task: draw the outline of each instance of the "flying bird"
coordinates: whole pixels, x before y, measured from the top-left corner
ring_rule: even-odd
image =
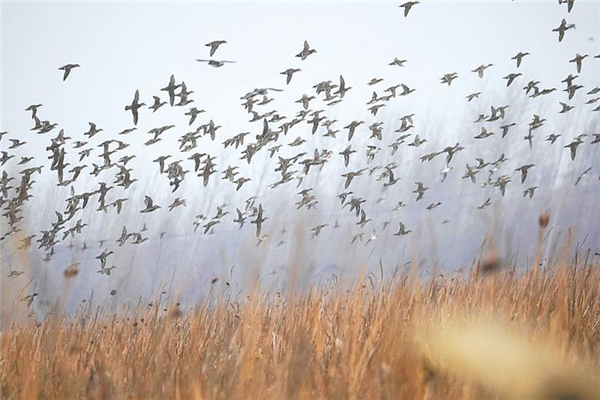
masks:
[[[566,20],[562,18],[561,24],[556,28],[551,31],[556,32],[558,32],[559,36],[558,35],[558,40],[560,43],[564,39],[565,33],[568,29],[575,28],[575,24],[567,24]]]
[[[479,77],[479,78],[483,78],[484,73],[486,69],[491,67],[494,65],[490,63],[490,64],[485,65],[481,65],[470,72],[477,73]]]
[[[63,81],[65,81],[70,74],[72,70],[72,69],[80,67],[80,65],[78,64],[67,64],[57,69],[64,71],[63,77]]]
[[[262,227],[262,223],[266,221],[269,218],[263,217],[263,211],[262,204],[259,204],[258,210],[257,210],[256,214],[255,219],[251,221],[251,223],[256,225],[256,237],[260,237],[260,235]]]
[[[153,114],[155,112],[164,105],[168,103],[166,102],[162,102],[159,96],[153,96],[154,101],[153,105],[149,107],[149,108],[153,110]]]
[[[402,59],[402,60],[397,57],[395,57],[393,61],[388,64],[388,65],[393,66],[403,67],[404,65],[408,60],[404,59]]]
[[[511,73],[509,74],[502,79],[507,79],[507,85],[505,86],[509,87],[513,82],[516,78],[522,75],[522,73]]]
[[[131,104],[125,107],[125,111],[130,111],[132,112],[134,125],[137,125],[138,119],[138,111],[140,107],[147,105],[144,103],[139,103],[139,90],[136,90],[134,97],[134,98]]]
[[[282,75],[286,75],[286,84],[290,85],[289,84],[291,81],[294,74],[301,71],[301,69],[297,68],[290,68],[280,73]]]
[[[295,56],[301,58],[302,61],[306,60],[306,58],[312,54],[316,53],[318,52],[314,49],[311,49],[307,41],[306,40],[304,41],[303,50]]]
[[[205,44],[206,47],[210,47],[210,52],[209,56],[212,57],[220,46],[223,44],[227,44],[227,41],[223,40],[218,40]]]
[[[219,60],[207,59],[209,60],[203,59],[196,59],[196,61],[201,62],[205,62],[209,65],[215,68],[219,68],[223,66],[227,63],[235,63],[235,61]]]
[[[412,7],[420,3],[419,1],[411,1],[404,3],[399,6],[400,8],[404,8],[404,17],[407,17]]]
[[[174,75],[171,75],[168,85],[160,90],[162,91],[166,91],[168,93],[169,97],[169,102],[171,107],[174,106],[175,92],[177,88],[181,87],[181,84],[176,84],[175,78]]]
[[[144,203],[145,201],[145,207],[144,209],[139,212],[141,213],[150,213],[162,207],[159,206],[154,204],[153,199],[149,196],[146,195],[145,198]]]
[[[512,60],[516,60],[516,64],[517,68],[519,68],[521,64],[524,57],[530,55],[530,53],[528,52],[520,52],[511,58]]]
[[[568,61],[576,64],[576,68],[578,73],[581,73],[582,64],[583,60],[589,56],[588,54],[583,55],[583,56],[578,53],[577,53],[575,57],[572,59]]]
[[[567,10],[569,14],[574,6],[575,0],[558,0],[559,5],[562,4],[567,4]]]
[[[398,231],[393,235],[398,236],[404,236],[412,232],[411,230],[406,230],[406,229],[405,225],[401,222],[399,222],[398,225]]]

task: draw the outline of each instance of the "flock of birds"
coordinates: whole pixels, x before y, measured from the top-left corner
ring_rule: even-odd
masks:
[[[0,209],[9,229],[0,236],[0,241],[19,237],[16,248],[26,250],[34,243],[46,252],[45,261],[52,259],[57,243],[70,241],[69,248],[73,247],[73,241],[88,225],[81,217],[82,210],[92,206],[97,212],[119,214],[127,206],[147,215],[165,207],[170,212],[188,205],[187,199],[175,196],[186,177],[198,178],[204,187],[219,177],[239,190],[253,178],[237,166],[220,166],[217,157],[199,150],[201,140],[216,141],[222,127],[213,121],[198,123],[203,110],[194,106],[193,91],[171,74],[168,84],[146,105],[137,90],[123,111],[131,114],[132,125],[114,136],[91,121],[86,132],[67,134],[58,123],[43,118],[43,104],[33,104],[26,108],[33,123],[31,130],[39,135],[52,135],[47,146],[49,165],[38,164],[34,157],[15,158],[13,151],[26,145],[25,140],[0,131],[2,177],[0,181]],[[313,87],[314,91],[296,100],[298,112],[292,117],[264,109],[281,89],[257,88],[241,96],[242,105],[249,115],[249,121],[260,125],[253,139],[250,131],[221,138],[222,149],[238,152],[242,163],[250,164],[256,154],[267,152],[280,179],[270,183],[271,189],[285,184],[298,191],[297,209],[315,209],[319,200],[311,188],[303,187],[304,180],[311,174],[317,174],[330,161],[338,157],[346,169],[361,152],[367,158],[363,168],[345,171],[340,177],[344,188],[338,196],[341,209],[350,212],[359,228],[366,228],[372,221],[364,207],[366,200],[352,191],[362,176],[374,176],[385,188],[399,183],[397,162],[377,165],[378,156],[386,151],[393,157],[398,151],[414,151],[427,142],[427,138],[412,134],[414,113],[401,116],[392,141],[385,150],[377,145],[383,143],[384,122],[375,122],[368,126],[361,119],[342,123],[326,116],[326,110],[312,108],[313,101],[320,98],[329,108],[343,102],[351,88],[341,75],[339,80],[318,82]],[[137,156],[126,153],[128,135],[138,135],[137,126],[144,113],[159,111],[163,107],[181,107],[185,114],[190,131],[178,137],[179,155],[165,154],[153,160],[152,167],[156,173],[166,177],[174,197],[171,203],[159,205],[147,194],[143,204],[131,204],[130,198],[113,196],[116,187],[127,190],[138,181],[128,163]],[[32,198],[31,189],[44,170],[53,171],[58,186],[70,191],[62,210],[55,212],[56,220],[39,233],[23,237],[21,225],[24,219],[23,206]],[[258,246],[270,236],[262,231],[269,214],[257,196],[252,196],[236,207],[218,206],[214,215],[197,214],[189,229],[209,236],[229,217],[241,228],[248,222],[253,225]],[[509,183],[516,178],[523,186],[523,197],[533,198],[537,187],[524,185],[535,164],[526,162],[510,174],[500,168],[508,158],[503,154],[493,161],[480,158],[465,165],[462,179],[485,188],[498,188],[503,197]],[[489,114],[479,114],[474,121],[479,130],[473,139],[484,140],[494,135],[506,136],[518,125],[510,120],[509,105],[492,106]],[[292,149],[308,142],[303,135],[287,142],[296,125],[309,124],[311,135],[320,135],[333,141],[348,141],[345,149],[337,154],[325,148],[315,150],[310,154],[301,151],[291,157],[282,157],[280,150],[287,147]],[[110,276],[115,267],[108,260],[117,247],[142,244],[150,239],[144,235],[148,228],[145,224],[139,231],[130,231],[124,224],[120,237],[112,243],[100,243],[103,250],[96,258],[100,263],[97,273]],[[373,116],[395,98],[408,96],[416,90],[403,83],[380,90],[383,79],[374,78],[365,84],[375,89],[365,108]],[[587,90],[577,83],[578,75],[571,74],[562,81],[568,100],[560,103],[559,113],[569,113],[574,107],[566,102],[586,91],[590,111],[600,112],[600,86]],[[438,157],[445,157],[445,168],[440,171],[440,185],[455,167],[452,163],[454,156],[466,148],[457,143],[420,156],[421,162],[429,162]],[[580,146],[600,143],[600,134],[579,134],[564,146],[574,161]],[[210,58],[197,60],[219,69],[234,61],[213,59],[220,48],[228,44],[224,39],[207,43]],[[154,146],[175,130],[175,125],[165,125],[148,130],[144,146]],[[543,87],[539,81],[532,80],[524,84],[523,91],[532,99],[549,94],[560,89]],[[517,83],[522,74],[518,70],[530,54],[520,51],[514,57],[516,71],[504,76],[507,87]],[[534,135],[547,119],[534,114],[526,129],[525,141],[532,147]],[[77,192],[73,185],[85,172],[97,180],[94,190]],[[64,81],[85,70],[79,64],[67,64],[59,68]],[[307,64],[317,52],[306,40],[296,57]],[[429,186],[417,180],[414,184],[414,202],[426,199]],[[600,56],[577,55],[570,61],[579,75],[588,56],[599,61]],[[325,229],[340,228],[338,221],[333,226],[323,222],[311,228],[309,233],[315,238]],[[556,29],[559,43],[574,26],[563,20]],[[291,85],[295,75],[303,71],[299,68],[290,68],[281,72],[287,85]],[[395,236],[406,236],[412,232],[402,221],[396,221]],[[365,232],[351,237],[352,243],[374,241],[377,235],[373,228],[373,234],[364,238]],[[450,86],[460,76],[456,71],[440,77],[440,83]],[[488,63],[471,70],[481,80],[494,64]],[[354,148],[353,137],[369,135],[366,148]],[[420,2],[412,1],[401,5],[406,17]],[[409,61],[396,57],[388,65],[400,68]],[[79,263],[72,263],[65,271],[66,275],[76,274]],[[476,102],[481,92],[467,94],[465,102]],[[544,139],[553,146],[560,135],[552,133]],[[425,208],[430,211],[440,206],[441,202],[433,200]],[[503,123],[495,133],[488,123],[496,121]],[[11,279],[22,275],[24,271],[11,270],[8,275]],[[574,0],[559,0],[559,4],[566,3],[570,13]],[[391,211],[398,211],[407,205],[400,200]],[[490,197],[477,208],[483,209],[491,205]],[[37,293],[33,293],[24,298],[30,305]],[[591,171],[590,167],[577,178],[576,184]],[[8,169],[19,172],[13,176]]]

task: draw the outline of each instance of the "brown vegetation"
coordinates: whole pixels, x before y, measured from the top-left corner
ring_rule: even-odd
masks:
[[[215,298],[211,305],[202,305],[187,313],[173,304],[165,307],[147,306],[133,312],[104,316],[89,311],[72,318],[55,315],[40,323],[5,323],[1,339],[1,397],[5,399],[122,399],[476,399],[491,398],[590,399],[599,397],[597,373],[600,362],[600,270],[597,264],[577,260],[525,273],[494,268],[466,277],[461,272],[452,277],[437,277],[425,282],[408,273],[386,280],[370,275],[344,290],[340,284],[331,284],[294,297],[253,291],[242,302]]]

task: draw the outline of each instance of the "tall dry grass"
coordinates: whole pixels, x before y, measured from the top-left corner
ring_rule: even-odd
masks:
[[[425,282],[410,274],[399,274],[387,280],[370,275],[346,289],[335,281],[297,297],[253,291],[245,299],[232,300],[224,296],[186,312],[179,309],[176,304],[144,306],[110,316],[88,309],[73,317],[54,315],[40,322],[6,324],[1,337],[1,398],[6,399],[439,399],[529,398],[534,399],[597,399],[600,358],[600,268],[588,259],[579,259],[521,273],[483,264],[470,276],[460,272],[451,277],[436,276]]]

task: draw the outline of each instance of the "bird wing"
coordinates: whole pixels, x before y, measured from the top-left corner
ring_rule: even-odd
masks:
[[[351,183],[353,178],[353,175],[351,174],[346,174],[345,190],[346,189],[347,189]]]

